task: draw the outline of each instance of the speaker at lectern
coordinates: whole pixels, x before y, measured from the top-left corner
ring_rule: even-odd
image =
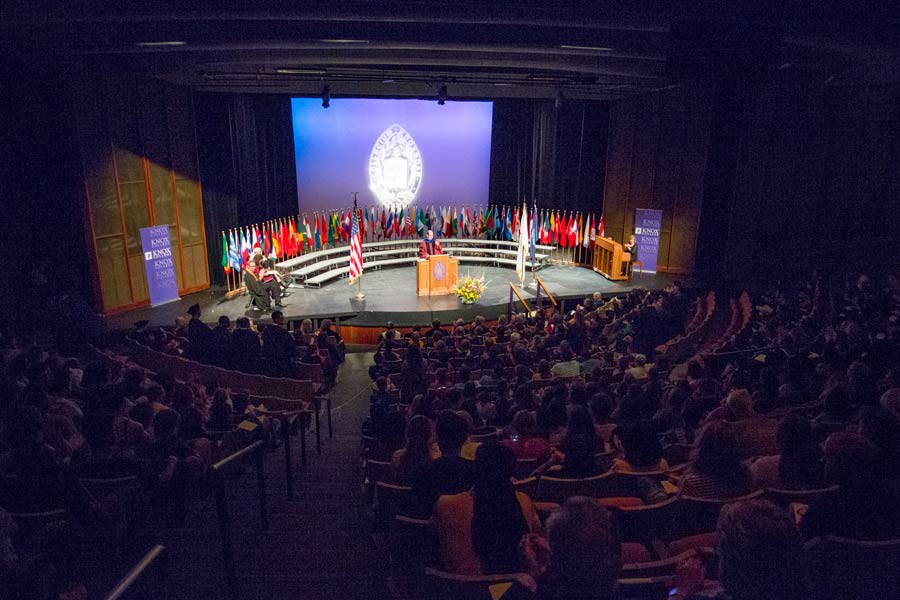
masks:
[[[457,283],[459,259],[444,254],[439,255],[432,255],[425,259],[418,259],[417,264],[417,295],[422,296],[431,296],[451,294],[453,286]]]

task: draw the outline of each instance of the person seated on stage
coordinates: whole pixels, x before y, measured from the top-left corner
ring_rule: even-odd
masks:
[[[278,284],[273,279],[265,283],[260,276],[261,269],[255,261],[251,260],[244,272],[243,278],[244,284],[255,303],[257,307],[263,310],[267,310],[271,308],[272,300],[278,307],[282,306],[280,302],[280,290]]]
[[[263,253],[262,248],[258,247],[253,247],[252,251],[248,261],[256,264],[260,266],[263,265],[266,259],[265,255]]]
[[[259,270],[258,275],[260,280],[265,283],[274,283],[278,286],[277,290],[281,298],[289,295],[286,291],[290,284],[290,280],[286,278],[274,268],[274,261],[269,258],[263,258],[256,262]]]
[[[424,239],[419,243],[419,259],[423,260],[433,255],[439,255],[444,254],[440,242],[435,239],[433,230],[428,230]]]
[[[637,260],[638,247],[636,242],[636,238],[634,234],[630,235],[628,243],[623,245],[623,252],[630,252],[630,261],[622,261],[622,275],[626,275],[632,263]]]

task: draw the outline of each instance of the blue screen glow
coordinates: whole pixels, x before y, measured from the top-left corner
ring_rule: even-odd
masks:
[[[442,107],[434,101],[398,99],[331,99],[329,109],[322,108],[320,98],[291,98],[299,209],[302,211],[345,207],[352,203],[352,192],[359,192],[359,204],[369,206],[418,204],[425,206],[481,206],[487,204],[489,183],[492,115],[492,102],[447,102]]]

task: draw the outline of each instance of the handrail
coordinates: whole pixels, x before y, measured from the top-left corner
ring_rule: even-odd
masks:
[[[513,282],[509,282],[511,292],[510,299],[510,305],[512,302],[512,294],[514,293],[522,304],[525,309],[527,313],[531,313],[531,309],[526,301],[516,287]]]
[[[133,567],[129,571],[119,582],[107,596],[103,600],[118,600],[128,591],[130,587],[144,572],[165,550],[164,546],[157,544],[145,554],[143,558]]]
[[[558,303],[540,277],[535,276],[535,279],[538,284],[544,291],[546,295],[554,306],[558,308]]]
[[[227,583],[228,597],[234,600],[239,600],[239,580],[233,550],[231,534],[231,522],[225,488],[225,477],[217,477],[215,484],[215,499],[222,551],[223,568]],[[257,484],[259,492],[260,512],[260,526],[263,531],[267,531],[269,527],[264,466],[264,441],[259,440],[232,454],[213,465],[211,470],[218,475],[221,469],[231,463],[250,454],[256,454],[256,464]]]
[[[218,472],[224,467],[233,461],[252,453],[264,445],[264,440],[259,440],[226,457],[213,465],[212,465],[211,469]]]

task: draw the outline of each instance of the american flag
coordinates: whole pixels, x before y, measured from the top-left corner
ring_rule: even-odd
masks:
[[[359,212],[357,206],[356,199],[354,199],[354,205],[352,213],[352,222],[350,236],[350,254],[349,283],[352,284],[362,275],[363,267],[360,230],[359,225]]]

